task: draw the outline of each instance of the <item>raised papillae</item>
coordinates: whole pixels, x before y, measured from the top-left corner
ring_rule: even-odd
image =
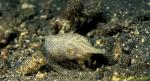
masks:
[[[93,53],[94,54],[104,54],[105,52],[105,50],[103,49],[98,49],[92,46],[88,40],[88,39],[80,35],[75,33],[76,34],[69,33],[68,34],[64,34],[50,35],[45,38],[45,43],[44,47],[46,52],[45,57],[49,59],[47,60],[52,60],[58,62],[63,62],[65,60],[74,60],[79,64],[82,69],[85,69],[86,68],[84,64],[84,62],[89,60]]]

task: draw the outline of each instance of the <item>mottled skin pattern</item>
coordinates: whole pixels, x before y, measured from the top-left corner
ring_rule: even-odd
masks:
[[[67,0],[67,5],[66,6],[60,14],[59,16],[53,18],[50,22],[53,27],[59,30],[59,33],[66,33],[71,31],[72,32],[73,32],[77,29],[75,27],[78,22],[82,22],[83,19],[81,17],[81,12],[83,9],[83,1],[81,0]]]
[[[81,0],[68,0],[68,3],[66,7],[61,15],[62,18],[72,21],[72,22],[75,21],[75,17],[80,15],[81,11],[83,8],[83,1]]]
[[[5,42],[5,33],[3,29],[1,27],[0,29],[0,44]]]
[[[101,54],[105,52],[105,50],[101,49],[97,49],[92,46],[87,39],[87,38],[84,37],[78,34],[73,34],[69,33],[71,34],[63,34],[53,35],[47,36],[45,40],[45,44],[44,46],[47,52],[46,57],[47,57],[51,60],[58,61],[56,62],[61,62],[65,60],[73,60],[77,61],[77,62],[83,70],[84,69],[86,68],[84,64],[84,62],[89,60],[92,54],[96,53],[100,53]]]

